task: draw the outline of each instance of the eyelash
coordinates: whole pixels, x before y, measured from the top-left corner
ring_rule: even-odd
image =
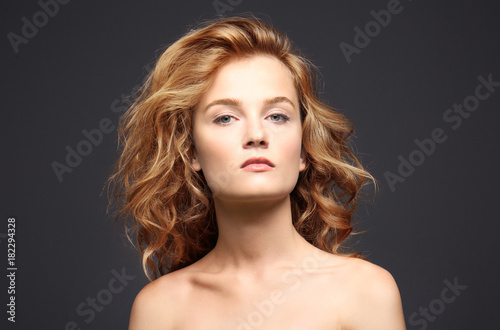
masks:
[[[221,125],[227,125],[230,123],[223,123],[221,122],[222,118],[227,117],[234,118],[234,116],[228,115],[223,115],[218,117],[213,120],[213,123]],[[290,118],[287,116],[283,114],[277,113],[273,113],[266,118],[268,118],[276,115],[281,117],[283,119],[279,121],[273,121],[276,122],[288,122]]]

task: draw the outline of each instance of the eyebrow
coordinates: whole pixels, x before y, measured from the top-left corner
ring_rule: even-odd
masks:
[[[241,107],[241,101],[234,99],[228,98],[224,98],[226,99],[219,99],[214,101],[210,103],[206,106],[204,111],[206,111],[211,107],[217,105],[221,105],[236,106]]]
[[[210,103],[206,106],[204,111],[206,111],[211,107],[217,105],[221,105],[234,106],[241,107],[242,104],[240,100],[229,98],[225,98],[223,99],[219,99],[214,101]],[[264,100],[264,105],[267,106],[279,103],[288,103],[294,107],[295,107],[294,103],[288,98],[283,96],[279,96],[275,97]]]
[[[288,103],[294,107],[295,106],[293,102],[289,99],[287,97],[281,96],[277,96],[279,97],[276,97],[268,99],[265,100],[264,103],[266,106],[275,104],[280,103]]]

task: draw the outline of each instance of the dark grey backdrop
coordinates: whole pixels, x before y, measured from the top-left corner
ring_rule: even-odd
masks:
[[[362,202],[357,213],[358,228],[369,231],[352,242],[374,262],[391,271],[401,291],[408,329],[496,329],[499,323],[498,208],[499,131],[500,79],[499,51],[500,7],[495,1],[378,0],[374,1],[259,1],[242,0],[198,1],[30,1],[4,1],[1,5],[2,49],[1,178],[0,240],[2,273],[1,288],[2,322],[16,329],[126,329],[132,299],[147,282],[142,272],[139,255],[127,243],[120,228],[106,212],[106,200],[100,191],[116,157],[116,126],[120,112],[126,105],[124,98],[140,82],[159,48],[172,42],[198,21],[217,16],[216,4],[225,4],[225,15],[246,12],[269,17],[277,28],[287,33],[322,72],[322,98],[348,116],[356,126],[354,142],[363,163],[379,179],[380,189],[374,200]],[[16,218],[16,323],[7,322],[8,285],[7,275],[7,223],[10,216]],[[68,156],[69,150],[78,150],[85,156]],[[482,80],[491,80],[487,87],[478,87]],[[54,161],[62,174],[56,176]]]

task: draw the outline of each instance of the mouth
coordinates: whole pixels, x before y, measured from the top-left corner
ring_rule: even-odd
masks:
[[[252,171],[266,171],[272,169],[275,165],[269,160],[263,157],[253,157],[248,159],[241,165],[241,169]]]

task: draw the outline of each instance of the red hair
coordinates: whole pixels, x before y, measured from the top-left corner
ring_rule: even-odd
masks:
[[[138,247],[142,255],[144,272],[150,279],[187,266],[202,258],[215,246],[218,234],[213,199],[203,175],[194,171],[189,164],[194,152],[192,133],[192,116],[202,94],[208,89],[217,69],[236,56],[272,55],[286,65],[292,74],[301,106],[303,146],[307,167],[300,175],[296,186],[291,195],[293,226],[308,242],[325,251],[341,255],[340,245],[352,232],[351,218],[357,203],[357,197],[365,179],[375,180],[363,167],[346,144],[353,131],[353,126],[343,115],[319,101],[312,76],[315,67],[294,50],[289,39],[283,34],[256,18],[224,18],[206,24],[187,33],[163,52],[141,90],[137,99],[120,120],[119,131],[121,154],[108,181],[113,187],[113,200],[120,200],[118,218],[124,215],[132,221],[132,230],[136,232]],[[359,252],[345,255],[360,256]]]

